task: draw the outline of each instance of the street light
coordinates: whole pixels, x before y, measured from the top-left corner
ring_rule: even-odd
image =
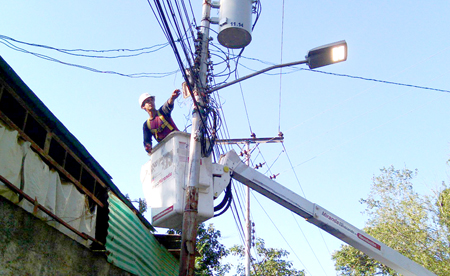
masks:
[[[262,70],[253,73],[248,75],[208,90],[209,93],[216,91],[234,84],[244,80],[266,72],[274,69],[291,66],[302,64],[308,64],[309,68],[312,69],[344,61],[347,59],[347,44],[345,40],[321,46],[313,49],[309,51],[307,57],[306,55],[306,60],[282,64],[271,66]]]
[[[309,68],[313,69],[331,64],[344,61],[347,59],[347,44],[344,40],[315,48],[309,51],[306,57]]]

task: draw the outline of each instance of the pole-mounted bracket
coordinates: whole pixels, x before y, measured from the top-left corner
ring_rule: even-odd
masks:
[[[211,8],[214,8],[219,9],[220,7],[220,1],[212,1],[210,2]]]
[[[219,24],[219,18],[217,17],[210,17],[210,19],[209,20],[211,24]]]

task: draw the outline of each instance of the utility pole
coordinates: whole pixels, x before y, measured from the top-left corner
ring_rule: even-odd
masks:
[[[200,128],[206,120],[202,118],[199,110],[194,105],[194,112],[192,116],[192,129],[190,141],[189,166],[188,182],[186,188],[185,206],[183,216],[181,253],[179,275],[182,276],[193,276],[195,267],[195,256],[198,221],[198,186],[200,170],[201,151],[200,136],[201,135]],[[196,88],[194,95],[200,109],[204,107],[203,96],[207,94],[205,92],[207,84],[207,68],[208,54],[210,21],[211,0],[203,0],[202,11],[202,19],[199,31],[199,37],[201,42],[200,47],[200,53],[198,77],[194,80]]]
[[[245,260],[245,266],[246,276],[250,276],[251,253],[250,251],[251,247],[251,229],[250,208],[250,189],[247,185],[246,190],[246,204],[247,202],[246,211],[246,236],[245,234],[246,239]],[[246,140],[246,151],[247,163],[246,161],[247,166],[250,166],[250,160],[251,156],[250,147],[250,142]]]
[[[251,250],[251,230],[250,207],[250,187],[246,186],[246,218],[245,249],[245,275],[248,276],[250,275],[251,259],[250,248]],[[250,168],[250,159],[251,155],[250,144],[253,143],[257,144],[262,143],[274,143],[283,141],[283,136],[268,138],[256,138],[256,137],[244,139],[231,139],[217,140],[215,144],[246,144],[246,149],[245,154],[247,159],[246,163]]]

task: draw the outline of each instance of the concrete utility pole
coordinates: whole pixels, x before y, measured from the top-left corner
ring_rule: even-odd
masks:
[[[245,266],[246,276],[250,276],[251,253],[250,251],[251,247],[251,229],[250,208],[250,189],[247,185],[246,194],[246,200],[247,204],[246,209],[246,239],[245,260]],[[246,161],[247,166],[250,166],[250,160],[251,156],[250,147],[250,142],[246,141],[246,150],[247,163]]]
[[[193,276],[195,265],[195,255],[198,221],[198,186],[200,170],[201,151],[200,138],[200,128],[203,123],[199,110],[194,106],[194,112],[192,118],[192,129],[190,141],[189,168],[188,182],[186,188],[186,192],[185,207],[183,216],[182,233],[182,238],[179,276]],[[202,19],[199,34],[201,36],[199,74],[198,79],[194,80],[196,88],[195,99],[198,103],[200,109],[203,105],[203,96],[206,88],[207,80],[207,68],[208,54],[210,21],[211,0],[203,0],[202,15]]]
[[[251,259],[251,255],[250,251],[251,247],[251,230],[250,207],[250,187],[247,186],[246,193],[246,224],[245,243],[246,241],[245,248],[245,275],[248,276],[250,275]],[[250,166],[250,156],[251,158],[250,144],[253,143],[257,144],[262,143],[274,143],[283,141],[283,137],[275,137],[271,138],[258,138],[236,139],[231,139],[217,140],[216,143],[219,144],[246,144],[246,152],[245,152],[247,160],[246,162],[247,166]]]

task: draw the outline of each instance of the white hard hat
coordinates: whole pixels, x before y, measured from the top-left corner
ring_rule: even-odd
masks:
[[[142,105],[144,101],[148,98],[152,97],[155,98],[155,96],[153,96],[148,93],[144,93],[140,95],[139,100],[140,107],[142,108]]]

